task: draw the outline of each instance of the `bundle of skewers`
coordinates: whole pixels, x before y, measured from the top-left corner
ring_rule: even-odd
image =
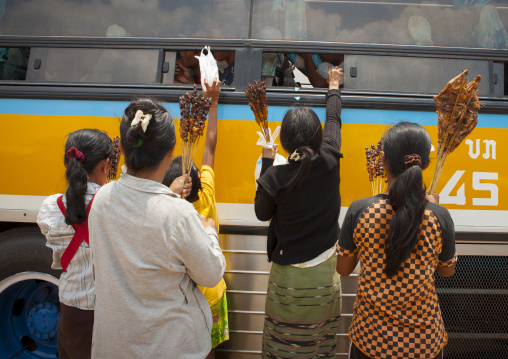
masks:
[[[367,147],[365,148],[366,156],[366,166],[370,183],[371,181],[372,192],[374,196],[378,194],[386,191],[386,185],[387,179],[386,175],[382,161],[381,153],[382,149],[382,141],[379,141],[376,148],[372,143],[371,148]]]
[[[211,99],[198,96],[196,85],[194,85],[194,90],[180,97],[179,104],[181,114],[180,125],[180,135],[183,142],[182,147],[182,175],[189,173],[192,167],[194,158],[199,141],[199,140],[203,133],[209,109],[211,105]]]
[[[271,140],[270,131],[268,125],[267,116],[268,118],[268,107],[266,95],[266,85],[264,79],[261,81],[255,81],[254,85],[248,84],[248,89],[245,89],[246,96],[248,100],[249,105],[251,109],[254,114],[256,122],[260,127],[263,135],[268,144]]]
[[[109,166],[107,178],[108,182],[113,180],[116,179],[118,167],[119,165],[121,153],[119,145],[120,141],[120,137],[116,136],[113,140],[113,144],[114,148],[113,155],[110,157],[108,166]]]
[[[434,176],[428,191],[429,194],[434,193],[445,162],[448,155],[453,152],[472,131],[476,126],[478,122],[478,112],[481,107],[478,96],[478,85],[481,80],[480,74],[468,84],[466,77],[468,70],[464,70],[463,72],[448,82],[448,83],[434,99],[436,104],[436,111],[438,115],[438,143],[437,162]]]

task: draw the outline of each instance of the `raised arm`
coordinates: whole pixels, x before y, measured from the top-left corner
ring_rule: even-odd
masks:
[[[326,114],[326,121],[324,127],[324,136],[323,134],[324,141],[336,147],[340,150],[341,146],[341,100],[339,88],[343,74],[343,69],[338,67],[330,67],[328,68],[329,90],[326,96],[327,97]]]
[[[257,218],[261,221],[266,221],[270,220],[273,216],[275,212],[275,203],[274,198],[270,196],[266,190],[259,184],[256,191],[255,202],[255,213]],[[274,159],[277,152],[277,145],[274,145],[272,149],[263,148],[262,153],[262,166],[260,176],[261,176],[265,173],[267,169],[273,165]]]
[[[203,97],[211,98],[212,102],[209,112],[208,122],[206,136],[205,145],[202,162],[202,165],[206,165],[214,169],[214,160],[217,141],[217,121],[218,101],[220,93],[220,83],[218,79],[214,79],[213,85],[209,86],[205,78],[205,87],[203,90]]]
[[[327,80],[321,76],[318,72],[317,66],[315,64],[312,58],[312,54],[304,54],[303,57],[305,65],[306,73],[307,76],[311,84],[314,88],[326,88],[327,86]]]

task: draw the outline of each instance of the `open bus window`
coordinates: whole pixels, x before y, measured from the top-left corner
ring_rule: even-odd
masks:
[[[283,86],[291,88],[299,87],[304,88],[328,88],[327,78],[329,66],[341,66],[344,70],[344,74],[341,84],[341,88],[352,90],[397,93],[420,94],[438,94],[447,82],[466,68],[472,76],[481,75],[482,79],[478,88],[480,96],[503,96],[507,95],[505,87],[505,69],[508,65],[494,62],[491,70],[488,60],[461,59],[399,56],[363,55],[332,53],[309,54],[305,53],[282,53],[264,52],[262,58],[261,76],[269,86]]]
[[[167,1],[145,0],[116,1],[80,0],[22,0],[10,1],[0,0],[0,34],[19,36],[61,36],[102,37],[117,36],[163,38],[201,38],[244,39],[249,36],[250,0],[175,0]]]
[[[318,41],[427,46],[461,47],[476,48],[508,49],[508,8],[505,0],[401,0],[390,2],[379,0],[354,0],[350,1],[308,0],[278,1],[272,0],[256,0],[253,4],[252,38],[264,39]]]
[[[328,66],[344,66],[344,55],[339,53],[322,53],[318,54],[300,53],[271,53],[263,52],[262,63],[261,76],[269,86],[301,87],[308,88],[328,88]]]
[[[201,49],[196,49],[192,50],[182,50],[177,52],[176,62],[174,68],[174,84],[185,84],[183,85],[201,84],[201,81],[199,61],[195,56],[200,56]],[[215,59],[216,59],[219,71],[219,78],[222,86],[232,86],[234,79],[235,64],[236,52],[229,50],[212,50]],[[170,83],[164,81],[162,83]]]
[[[30,48],[0,48],[0,80],[25,80],[27,71],[28,60],[30,55]]]
[[[158,76],[159,62],[159,50],[115,49],[54,48],[53,48],[32,48],[28,66],[27,80],[35,82],[61,82],[127,84],[148,84],[161,82]]]

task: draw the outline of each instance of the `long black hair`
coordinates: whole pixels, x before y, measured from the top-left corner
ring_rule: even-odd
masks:
[[[396,274],[402,262],[408,258],[418,242],[420,227],[427,202],[426,197],[426,191],[423,183],[422,170],[427,167],[430,161],[431,139],[427,131],[421,126],[415,123],[401,122],[390,129],[383,138],[383,149],[385,158],[387,162],[387,171],[396,179],[389,190],[389,200],[394,212],[385,245],[387,260],[385,272],[390,277]]]
[[[145,168],[156,168],[169,151],[174,148],[176,143],[175,128],[174,122],[165,108],[150,98],[138,98],[131,101],[130,105],[126,108],[120,125],[121,143],[124,150],[125,162],[128,168],[136,171]],[[142,127],[141,123],[131,126],[132,121],[135,117],[138,110],[142,111],[144,115],[148,114],[152,115],[145,132]]]
[[[65,223],[69,225],[83,223],[86,219],[85,193],[87,189],[88,175],[95,169],[99,162],[114,155],[113,144],[111,139],[105,132],[95,129],[82,129],[69,134],[65,145],[64,164],[66,167],[66,175],[68,186],[66,193],[66,198],[67,206],[66,210]],[[75,148],[78,152],[70,148]]]
[[[178,156],[173,159],[170,165],[167,170],[162,183],[168,187],[170,187],[174,180],[182,175],[182,157]],[[191,191],[186,200],[191,203],[197,201],[199,198],[198,194],[200,189],[202,189],[199,170],[196,165],[192,162],[192,167],[190,171],[190,177],[192,181]]]
[[[281,126],[280,140],[283,148],[291,155],[296,151],[299,157],[298,162],[290,159],[290,163],[294,163],[299,166],[295,173],[286,186],[287,192],[289,194],[299,187],[307,178],[310,172],[312,164],[311,161],[312,157],[318,152],[322,142],[322,128],[319,118],[313,110],[307,107],[297,107],[289,110],[284,117]]]

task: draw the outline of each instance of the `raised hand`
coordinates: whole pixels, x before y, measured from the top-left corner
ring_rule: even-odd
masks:
[[[337,66],[335,67],[329,66],[328,69],[328,77],[329,89],[339,89],[340,84],[343,76],[343,69]]]

